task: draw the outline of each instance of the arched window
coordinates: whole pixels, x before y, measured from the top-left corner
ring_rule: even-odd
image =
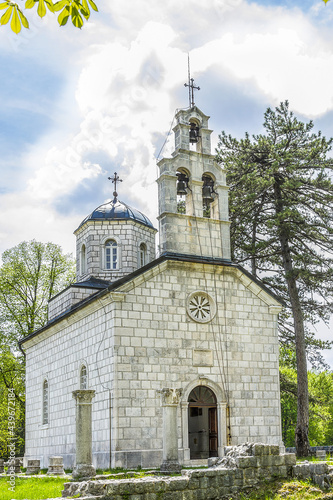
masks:
[[[48,424],[49,418],[49,398],[48,381],[44,380],[43,384],[42,403],[42,423],[44,424]]]
[[[140,267],[141,267],[147,264],[147,248],[145,244],[143,243],[141,243],[139,249],[139,257]]]
[[[84,243],[81,248],[80,262],[81,270],[81,275],[85,274],[86,272],[86,247]]]
[[[105,244],[105,268],[108,270],[114,270],[118,268],[118,246],[116,241],[114,240],[108,240]]]
[[[84,364],[81,368],[80,373],[80,389],[82,390],[86,390],[88,387],[88,382],[87,369],[85,365]]]

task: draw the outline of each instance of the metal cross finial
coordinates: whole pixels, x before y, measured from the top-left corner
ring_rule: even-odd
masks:
[[[114,185],[114,189],[115,189],[113,193],[114,199],[114,201],[117,201],[117,198],[118,194],[116,190],[117,188],[117,182],[122,182],[122,181],[117,174],[115,171],[113,179],[112,177],[108,177],[108,180],[111,180]]]
[[[194,80],[190,75],[190,63],[189,54],[188,57],[188,83],[189,84],[185,83],[184,86],[189,88],[189,107],[193,107],[195,105],[194,100],[194,89],[199,90],[200,90],[200,87],[194,85]]]

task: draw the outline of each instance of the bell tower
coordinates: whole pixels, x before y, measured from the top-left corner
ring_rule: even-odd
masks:
[[[171,253],[226,260],[230,260],[230,234],[228,216],[228,189],[226,185],[226,174],[222,167],[216,162],[215,157],[211,152],[211,132],[208,125],[209,118],[191,101],[192,106],[188,109],[178,111],[175,116],[176,124],[173,129],[175,142],[175,147],[171,158],[163,158],[158,163],[160,176],[157,181],[159,188],[159,216],[160,254]],[[193,79],[190,80],[194,89]]]

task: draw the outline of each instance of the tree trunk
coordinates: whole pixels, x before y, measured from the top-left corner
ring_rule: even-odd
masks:
[[[297,422],[295,434],[296,455],[304,457],[310,455],[310,448],[308,439],[309,421],[309,405],[308,388],[307,365],[305,340],[303,315],[299,298],[295,274],[291,258],[287,226],[280,220],[279,227],[279,238],[284,269],[291,305],[294,323],[296,354],[297,378]],[[283,202],[282,198],[281,185],[283,181],[280,176],[276,173],[274,189],[277,215],[281,214],[283,210]]]

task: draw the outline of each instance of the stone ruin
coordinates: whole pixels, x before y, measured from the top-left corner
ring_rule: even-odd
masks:
[[[291,453],[281,453],[278,445],[266,445],[259,443],[246,443],[241,446],[225,447],[225,457],[209,459],[209,469],[183,470],[181,476],[169,477],[155,475],[138,479],[125,479],[109,480],[99,477],[91,481],[65,483],[63,497],[78,496],[101,500],[109,498],[120,500],[124,498],[139,500],[145,500],[149,494],[149,500],[161,500],[165,499],[180,500],[195,500],[202,499],[209,500],[237,498],[238,493],[247,491],[263,482],[292,477],[300,479],[310,479],[324,490],[331,485],[331,472],[333,468],[328,466],[326,462],[296,464],[296,455]]]

